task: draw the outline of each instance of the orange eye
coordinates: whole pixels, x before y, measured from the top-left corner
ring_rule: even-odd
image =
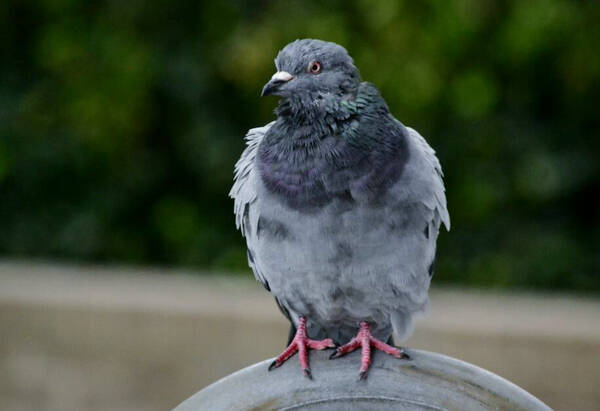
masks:
[[[309,65],[309,71],[313,74],[319,74],[321,71],[321,67],[322,69],[321,63],[317,61],[312,61]]]

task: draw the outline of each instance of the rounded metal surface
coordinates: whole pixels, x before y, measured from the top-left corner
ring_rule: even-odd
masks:
[[[356,352],[335,360],[329,360],[330,351],[310,351],[310,358],[313,380],[304,377],[294,356],[279,368],[269,372],[268,367],[272,360],[267,360],[234,373],[203,389],[176,407],[174,411],[227,410],[438,410],[551,410],[546,405],[519,387],[492,373],[462,361],[430,352],[408,349],[411,360],[399,359],[376,352],[367,380],[359,380],[360,353]]]

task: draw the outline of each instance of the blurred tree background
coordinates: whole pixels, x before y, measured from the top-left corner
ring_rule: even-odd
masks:
[[[437,151],[443,165],[453,228],[440,236],[436,282],[489,286],[600,291],[600,114],[600,2],[559,0],[519,1],[462,0],[398,1],[147,1],[4,0],[0,5],[0,255],[13,258],[41,257],[93,262],[174,265],[247,273],[243,240],[235,230],[231,199],[227,199],[234,164],[242,150],[245,130],[271,121],[276,98],[260,99],[259,92],[274,70],[273,59],[280,48],[296,38],[313,37],[337,42],[347,47],[365,79],[378,85],[396,118],[420,131]]]

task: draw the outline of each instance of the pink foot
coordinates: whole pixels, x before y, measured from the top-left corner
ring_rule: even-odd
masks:
[[[319,341],[309,339],[306,332],[306,317],[300,317],[296,334],[290,345],[273,361],[269,367],[269,371],[280,366],[297,352],[298,352],[299,362],[305,376],[312,379],[312,376],[309,365],[307,348],[309,349],[322,350],[328,348],[335,348],[334,342],[329,338]]]
[[[370,331],[370,326],[366,321],[360,322],[360,330],[356,336],[346,344],[337,348],[330,358],[332,359],[340,357],[355,350],[360,346],[361,348],[361,358],[360,379],[365,379],[371,364],[371,346],[378,350],[382,351],[397,358],[402,358],[409,359],[410,357],[402,350],[389,345],[373,337]]]

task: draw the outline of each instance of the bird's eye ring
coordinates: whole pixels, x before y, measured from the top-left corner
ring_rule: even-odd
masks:
[[[308,67],[310,72],[313,74],[319,74],[321,71],[322,67],[320,62],[316,61],[312,61],[309,65]]]

